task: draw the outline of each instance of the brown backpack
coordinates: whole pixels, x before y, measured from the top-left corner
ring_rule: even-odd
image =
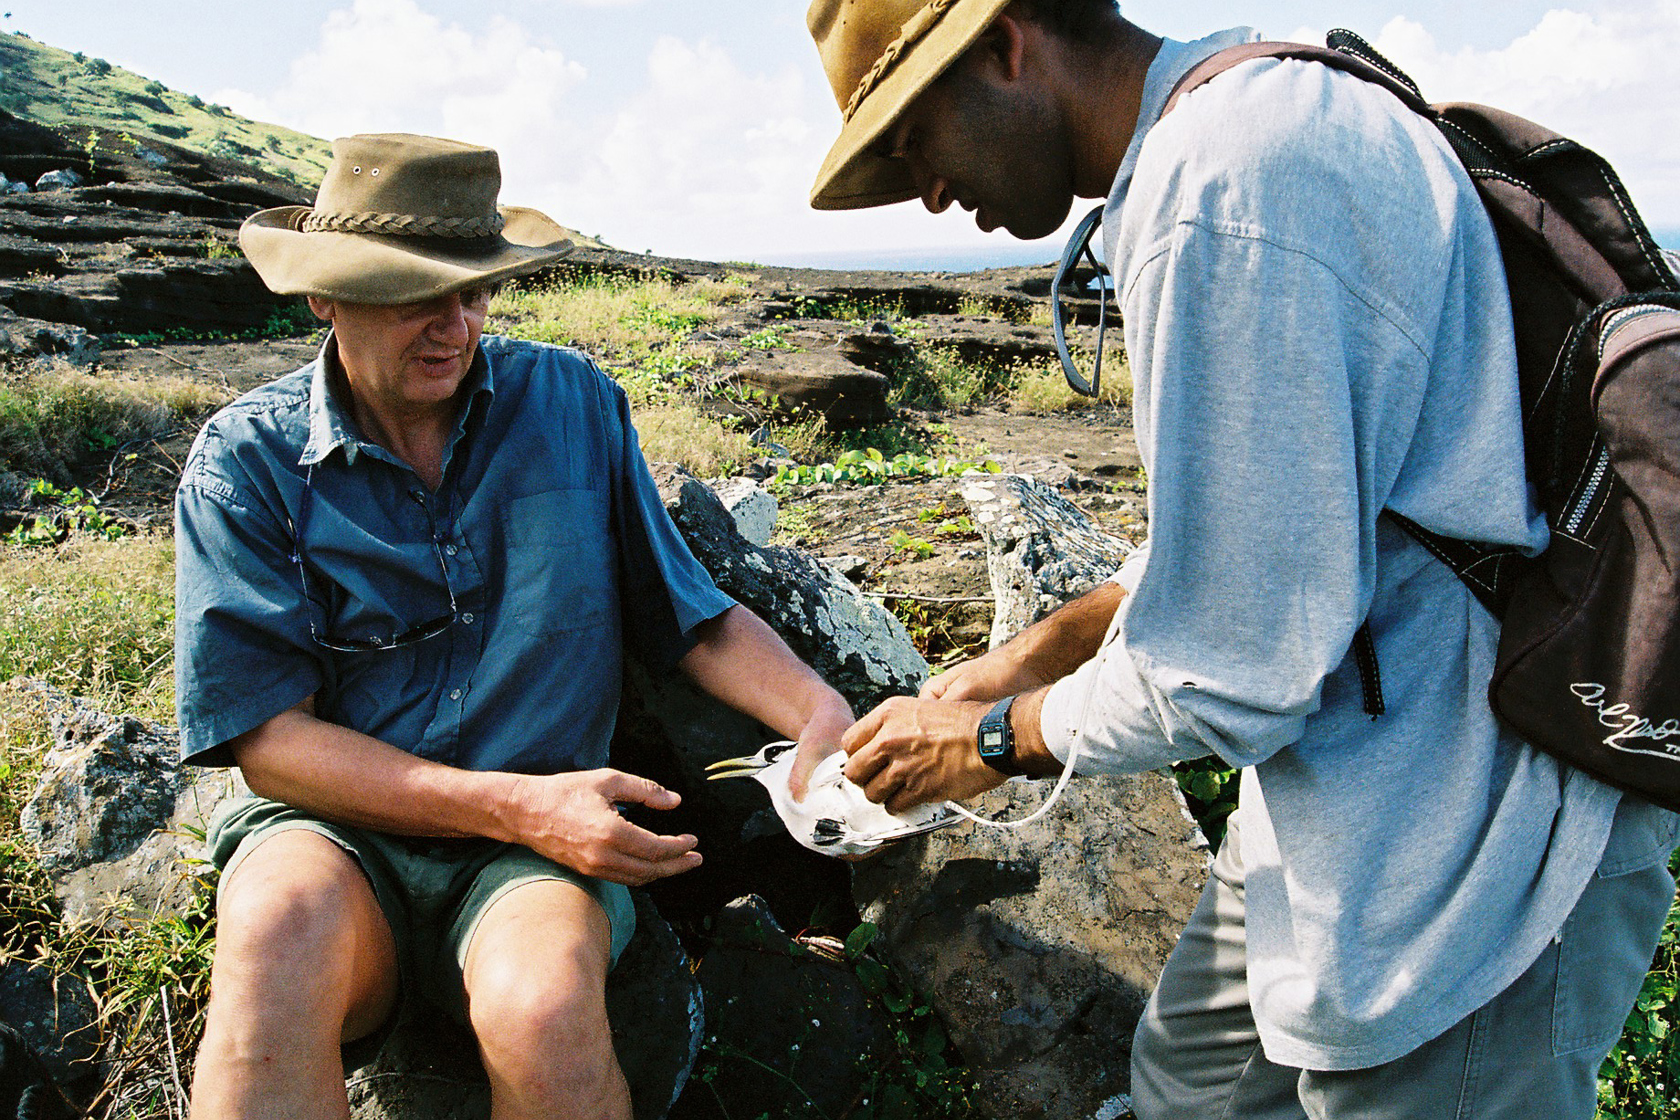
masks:
[[[1539,557],[1436,535],[1389,510],[1389,514],[1450,567],[1503,624],[1489,696],[1494,711],[1530,743],[1619,788],[1680,811],[1680,283],[1607,162],[1581,145],[1501,110],[1470,104],[1428,105],[1411,80],[1352,32],[1334,31],[1326,48],[1275,42],[1245,44],[1214,55],[1185,75],[1166,106],[1234,65],[1261,57],[1321,62],[1384,87],[1440,129],[1468,171],[1492,219],[1504,257],[1515,322],[1528,471],[1551,529],[1551,543]],[[1355,648],[1366,684],[1366,711],[1379,716],[1383,706],[1369,630],[1363,627]]]

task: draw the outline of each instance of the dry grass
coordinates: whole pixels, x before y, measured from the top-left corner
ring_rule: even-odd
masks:
[[[111,541],[74,533],[57,548],[0,548],[0,680],[20,675],[41,678],[69,693],[82,696],[104,709],[173,723],[173,539],[164,534],[142,534]]]
[[[699,327],[717,318],[719,304],[740,298],[747,290],[739,281],[699,279],[679,286],[663,278],[643,279],[591,276],[535,287],[508,287],[492,303],[486,330],[536,341],[566,344],[607,355],[646,351],[680,342]]]
[[[61,360],[43,367],[15,367],[0,373],[0,464],[18,473],[67,483],[71,466],[97,451],[108,451],[191,427],[233,396],[227,389],[184,378],[125,379],[94,375]]]
[[[746,435],[716,419],[703,414],[693,407],[677,404],[660,404],[636,410],[634,418],[644,456],[650,461],[679,463],[700,478],[712,478],[733,473],[755,456],[755,449]]]

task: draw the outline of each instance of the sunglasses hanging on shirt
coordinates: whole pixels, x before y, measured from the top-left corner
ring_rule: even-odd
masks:
[[[1051,297],[1054,341],[1066,380],[1076,392],[1093,397],[1098,396],[1109,287],[1107,270],[1091,248],[1091,242],[1100,223],[1104,207],[1098,205],[1076,227],[1066,246],[1054,276]],[[1082,255],[1094,272],[1098,293],[1098,309],[1097,337],[1092,375],[1088,383],[1076,366],[1067,344],[1066,331],[1069,309],[1064,300],[1065,286],[1073,276]],[[1074,294],[1082,294],[1082,289],[1075,285]]]

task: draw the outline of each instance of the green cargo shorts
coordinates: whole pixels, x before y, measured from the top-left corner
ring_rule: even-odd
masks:
[[[225,878],[263,841],[285,830],[304,829],[331,839],[355,859],[368,879],[396,943],[400,982],[399,1004],[378,1031],[344,1046],[345,1069],[366,1065],[378,1054],[405,1003],[416,996],[465,1025],[463,964],[473,933],[490,906],[515,887],[531,882],[556,880],[577,884],[601,905],[611,925],[611,960],[616,963],[629,941],[635,925],[633,904],[626,886],[592,878],[558,864],[523,847],[482,838],[440,839],[396,836],[328,822],[278,802],[252,796],[223,804],[214,814],[206,831],[210,857]]]

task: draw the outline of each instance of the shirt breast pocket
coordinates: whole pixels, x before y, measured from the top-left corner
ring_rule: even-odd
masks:
[[[615,554],[605,492],[586,489],[557,489],[515,498],[507,503],[502,520],[506,547],[503,621],[525,634],[541,637],[603,626],[613,620],[616,601],[613,558]]]

